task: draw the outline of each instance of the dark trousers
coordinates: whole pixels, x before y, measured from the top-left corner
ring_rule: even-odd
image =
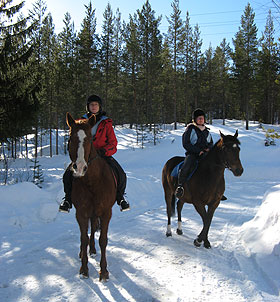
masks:
[[[103,157],[109,165],[112,168],[117,180],[117,194],[116,198],[117,202],[120,202],[123,197],[125,191],[127,180],[126,174],[120,165],[114,158],[110,156],[111,157]],[[66,200],[72,205],[71,195],[72,189],[73,173],[71,169],[70,170],[71,165],[72,164],[70,164],[64,173],[63,178],[64,189]]]
[[[188,154],[185,158],[184,162],[179,172],[178,177],[178,185],[183,185],[185,181],[186,181],[188,176],[192,170],[195,162],[197,160],[197,156],[194,154]]]
[[[123,197],[126,188],[127,180],[126,174],[118,162],[111,156],[109,157],[103,157],[112,169],[117,179],[117,194],[116,198],[117,202],[120,202]]]

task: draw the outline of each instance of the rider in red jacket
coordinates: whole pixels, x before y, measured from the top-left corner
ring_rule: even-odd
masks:
[[[91,95],[87,101],[87,109],[88,113],[81,117],[87,119],[94,113],[96,117],[96,123],[91,130],[93,138],[93,145],[97,151],[99,155],[103,157],[106,161],[112,168],[114,172],[117,179],[117,194],[116,199],[122,210],[120,211],[129,210],[129,205],[124,196],[125,192],[126,184],[126,175],[119,163],[111,156],[117,152],[117,141],[112,124],[112,120],[106,116],[106,113],[102,109],[102,101],[100,97],[96,95]],[[63,180],[64,186],[65,196],[59,208],[59,211],[64,212],[69,212],[72,205],[71,197],[72,185],[72,170],[70,169],[71,164],[66,170],[63,176]]]
[[[93,140],[93,146],[98,150],[104,150],[104,156],[111,156],[116,153],[117,149],[117,141],[112,125],[112,120],[108,118],[103,120],[102,120],[99,125],[95,136]]]

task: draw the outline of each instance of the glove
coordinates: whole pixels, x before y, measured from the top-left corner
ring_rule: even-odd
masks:
[[[106,152],[105,150],[101,148],[102,149],[98,149],[97,152],[101,157],[104,157]]]

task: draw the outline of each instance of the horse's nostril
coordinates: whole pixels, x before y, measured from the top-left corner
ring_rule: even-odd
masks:
[[[73,169],[75,169],[76,171],[77,167],[76,163],[75,162],[73,165]]]
[[[87,166],[85,166],[83,170],[85,173],[87,169]]]

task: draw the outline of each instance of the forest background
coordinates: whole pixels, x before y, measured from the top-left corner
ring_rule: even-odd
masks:
[[[132,127],[147,127],[156,133],[159,124],[173,123],[176,130],[178,122],[189,123],[194,108],[200,107],[205,110],[209,123],[214,118],[243,119],[248,130],[250,120],[273,124],[279,123],[280,105],[280,40],[275,36],[274,21],[270,10],[267,16],[266,26],[258,40],[258,29],[254,20],[255,14],[249,2],[244,9],[239,28],[232,40],[233,49],[225,38],[215,50],[211,46],[203,52],[200,25],[191,26],[189,12],[183,20],[179,0],[170,1],[172,12],[168,18],[168,31],[162,34],[159,29],[162,17],[157,17],[148,0],[126,21],[121,20],[121,11],[113,12],[109,2],[102,17],[102,33],[97,33],[95,10],[92,0],[85,7],[85,13],[80,30],[76,31],[70,13],[65,13],[63,22],[64,26],[61,32],[55,33],[52,16],[47,10],[45,1],[37,0],[27,15],[23,15],[24,1],[19,3],[12,0],[1,0],[0,5],[0,142],[9,146],[12,156],[16,157],[17,142],[32,132],[35,136],[35,157],[37,157],[37,147],[40,143],[40,135],[46,131],[50,134],[66,128],[65,115],[68,110],[76,119],[84,114],[87,96],[94,93],[101,96],[103,100],[103,108],[113,120],[115,125],[128,124]],[[279,9],[278,1],[274,1],[275,7]]]

